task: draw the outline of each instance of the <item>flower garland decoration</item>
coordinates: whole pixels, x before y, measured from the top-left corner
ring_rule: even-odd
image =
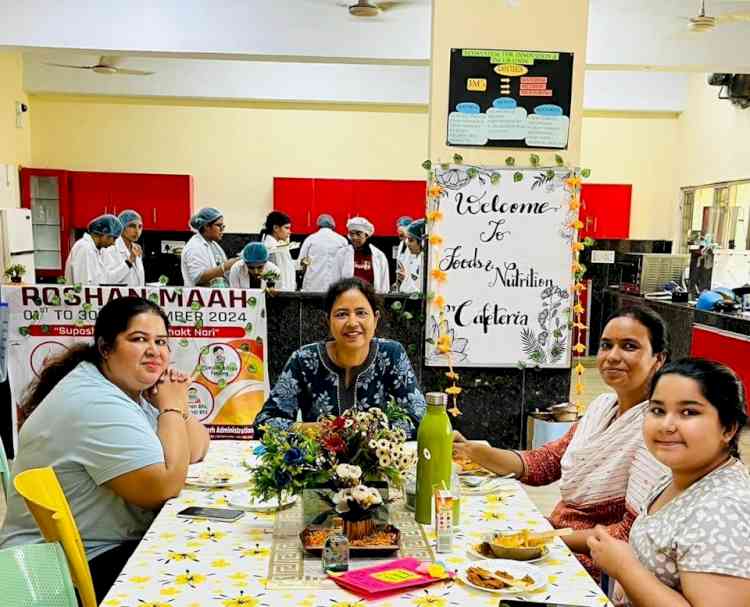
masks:
[[[455,371],[453,366],[452,345],[452,338],[447,332],[447,323],[445,313],[446,303],[442,290],[448,279],[448,274],[439,268],[438,262],[444,241],[440,233],[440,225],[444,218],[444,214],[440,209],[440,200],[445,192],[445,188],[436,181],[436,175],[430,160],[426,160],[421,166],[428,171],[428,182],[426,206],[426,219],[429,225],[429,242],[434,252],[434,259],[430,274],[434,282],[435,290],[427,296],[431,305],[438,310],[438,336],[435,346],[437,352],[446,356],[449,370],[445,373],[451,384],[444,390],[453,404],[448,411],[454,418],[462,414],[458,406],[458,397],[462,390],[458,383],[460,376]],[[453,159],[456,164],[462,164],[462,156],[456,154]]]
[[[583,241],[579,237],[580,231],[584,226],[579,217],[581,202],[580,197],[582,178],[588,178],[590,174],[590,169],[583,169],[579,172],[573,170],[564,182],[570,192],[569,209],[575,218],[569,223],[575,234],[571,246],[573,259],[572,270],[574,278],[573,295],[574,304],[571,309],[571,330],[575,330],[573,334],[576,342],[571,349],[573,368],[575,375],[574,391],[575,395],[574,404],[579,416],[585,412],[585,406],[581,399],[584,389],[584,378],[585,369],[581,360],[587,348],[582,340],[583,332],[589,328],[583,321],[583,316],[585,309],[582,303],[582,295],[585,288],[583,278],[586,271],[585,265],[581,263],[580,256],[584,249],[591,246],[594,242],[591,238],[586,237]]]

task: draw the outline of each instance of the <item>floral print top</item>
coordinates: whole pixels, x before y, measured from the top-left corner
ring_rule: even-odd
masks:
[[[257,416],[254,424],[257,433],[260,426],[267,424],[286,429],[295,422],[300,410],[304,422],[316,421],[322,416],[338,415],[350,408],[366,410],[372,407],[384,408],[392,396],[409,419],[398,422],[393,426],[404,428],[408,437],[415,438],[417,427],[425,411],[426,403],[405,350],[399,342],[375,337],[371,342],[369,355],[363,364],[352,370],[352,382],[348,388],[345,384],[345,370],[337,366],[328,355],[325,342],[321,342],[305,345],[291,355],[275,384],[268,399]]]

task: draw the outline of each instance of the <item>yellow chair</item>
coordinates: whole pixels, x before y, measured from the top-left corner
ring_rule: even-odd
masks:
[[[14,481],[15,490],[23,497],[43,536],[50,542],[60,542],[66,555],[71,572],[71,576],[80,596],[83,607],[98,607],[88,562],[78,529],[65,496],[54,471],[51,467],[45,467],[27,470],[16,475]]]

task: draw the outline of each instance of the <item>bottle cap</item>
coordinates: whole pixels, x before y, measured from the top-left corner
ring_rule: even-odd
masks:
[[[425,394],[425,398],[428,405],[447,406],[448,399],[448,395],[443,392],[429,392]]]

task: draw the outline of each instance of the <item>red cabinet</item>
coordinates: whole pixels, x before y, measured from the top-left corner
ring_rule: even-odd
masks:
[[[23,168],[20,172],[21,192],[21,205],[31,210],[35,251],[35,265],[37,275],[41,277],[55,277],[63,273],[66,258],[72,244],[72,232],[71,203],[69,195],[69,172],[61,170]]]
[[[193,210],[193,188],[192,177],[185,175],[172,175],[125,173],[71,172],[70,189],[73,212],[73,223],[76,228],[85,229],[93,218],[105,213],[118,214],[127,208],[138,211],[142,216],[145,230],[178,231],[187,231],[189,220]]]
[[[347,219],[361,214],[375,225],[375,234],[379,236],[396,236],[396,220],[404,214],[417,218],[425,216],[426,181],[390,180],[321,179],[313,178],[278,178],[274,179],[274,209],[284,212],[292,218],[292,229],[294,233],[304,234],[314,232],[317,228],[315,222],[319,214],[328,213],[335,218],[338,233],[345,233]]]
[[[584,225],[580,232],[580,238],[590,237],[596,239],[627,239],[629,235],[632,184],[595,184],[583,183],[581,190],[581,205],[579,216]]]
[[[694,325],[692,331],[692,338],[690,355],[694,357],[700,357],[722,363],[733,369],[743,383],[746,394],[750,394],[750,365],[746,364],[750,357],[750,337],[725,331],[704,325]],[[750,399],[746,399],[746,406],[748,414],[750,414]]]

